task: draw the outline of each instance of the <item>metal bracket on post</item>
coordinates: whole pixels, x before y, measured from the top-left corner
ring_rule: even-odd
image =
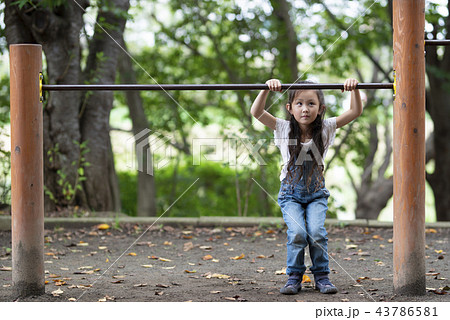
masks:
[[[39,72],[39,101],[42,102],[44,101],[43,90],[42,91],[43,85],[43,81],[44,77],[42,72]]]

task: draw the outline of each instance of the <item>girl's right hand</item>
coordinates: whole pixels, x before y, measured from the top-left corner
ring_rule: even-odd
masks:
[[[265,82],[267,83],[264,84],[268,85],[270,91],[278,91],[282,92],[281,83],[278,79],[271,79]]]

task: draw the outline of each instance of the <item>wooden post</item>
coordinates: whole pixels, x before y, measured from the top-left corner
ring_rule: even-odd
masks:
[[[12,221],[12,280],[14,294],[20,297],[44,294],[44,213],[43,172],[43,128],[42,105],[40,101],[39,74],[42,70],[42,45],[28,44],[10,45],[10,72],[11,136],[11,199]]]
[[[394,103],[394,148],[393,152],[394,170],[394,220],[393,237],[394,241],[393,274],[394,294],[419,295],[425,294],[425,65],[424,48],[425,0],[393,0],[393,28],[394,69],[396,74],[396,97]]]

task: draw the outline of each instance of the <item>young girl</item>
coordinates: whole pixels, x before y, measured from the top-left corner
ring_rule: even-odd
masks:
[[[351,91],[351,100],[350,109],[338,116],[323,120],[326,109],[323,92],[319,90],[290,90],[288,102],[285,107],[289,113],[289,120],[283,120],[273,116],[264,109],[269,90],[260,91],[251,108],[251,114],[261,122],[274,131],[275,143],[281,152],[283,160],[283,166],[280,177],[281,185],[278,196],[278,200],[287,228],[287,266],[286,273],[289,277],[287,282],[280,292],[284,294],[297,294],[301,289],[301,283],[306,267],[304,261],[304,250],[308,244],[312,265],[309,270],[314,274],[315,288],[322,293],[337,293],[337,288],[329,281],[328,274],[330,273],[327,246],[328,239],[324,224],[326,216],[329,192],[325,187],[325,183],[323,175],[323,161],[328,149],[334,142],[336,128],[340,128],[360,116],[362,112],[362,104],[359,90],[355,89],[358,83],[356,79],[347,79],[344,84],[344,90]],[[270,79],[266,83],[271,91],[281,91],[281,82],[276,79]],[[308,81],[303,81],[299,83],[313,83]]]

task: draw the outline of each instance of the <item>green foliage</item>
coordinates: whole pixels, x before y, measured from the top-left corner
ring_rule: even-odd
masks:
[[[87,140],[80,143],[74,140],[73,143],[77,146],[80,151],[80,155],[78,161],[73,161],[71,165],[77,167],[77,173],[76,171],[75,181],[71,184],[71,180],[62,168],[57,170],[57,174],[58,178],[56,182],[58,188],[58,192],[63,196],[64,204],[69,205],[73,204],[77,193],[77,191],[82,191],[82,182],[86,180],[84,169],[92,164],[86,161],[85,155],[90,151],[87,145]],[[56,167],[57,165],[58,159],[61,155],[58,144],[47,151],[47,156],[50,166]],[[62,205],[61,201],[54,194],[51,190],[44,186],[44,191],[51,201],[52,201],[57,205]]]
[[[9,140],[10,138],[7,127],[8,127],[10,122],[9,79],[9,75],[2,75],[0,79],[0,137],[1,135],[0,144],[0,204],[10,204],[10,194],[11,190],[10,179],[10,170],[11,166],[10,159],[11,154],[9,150],[8,152],[5,147],[6,140]]]
[[[164,217],[234,216],[238,216],[238,208],[236,188],[236,180],[238,178],[241,196],[241,207],[245,207],[245,201],[248,200],[248,216],[261,216],[261,212],[265,212],[261,198],[264,192],[255,183],[252,178],[261,184],[261,171],[252,171],[245,168],[236,173],[235,169],[217,162],[206,161],[199,165],[193,165],[188,161],[192,161],[187,158],[177,169],[175,162],[155,171],[155,177],[157,208],[158,216],[165,212]],[[136,172],[119,172],[118,174],[123,212],[129,215],[136,215],[136,203],[137,197],[136,193],[137,177]],[[279,185],[277,166],[266,166],[267,175],[270,175],[269,183],[263,186],[270,195],[268,202],[271,214],[280,215],[276,201]],[[249,196],[246,200],[245,193],[250,183],[254,185],[250,189]],[[192,185],[192,187],[181,197],[182,193]],[[198,179],[197,183],[193,184]]]
[[[130,171],[118,171],[117,174],[119,184],[121,205],[122,205],[122,212],[128,215],[133,216],[137,216],[137,173]]]
[[[36,3],[35,1],[29,0],[20,0],[10,3],[13,5],[17,5],[21,10],[24,6],[28,5],[35,8],[38,7],[48,8],[52,9],[56,8],[60,6],[63,6],[67,4],[67,0],[42,0]]]

